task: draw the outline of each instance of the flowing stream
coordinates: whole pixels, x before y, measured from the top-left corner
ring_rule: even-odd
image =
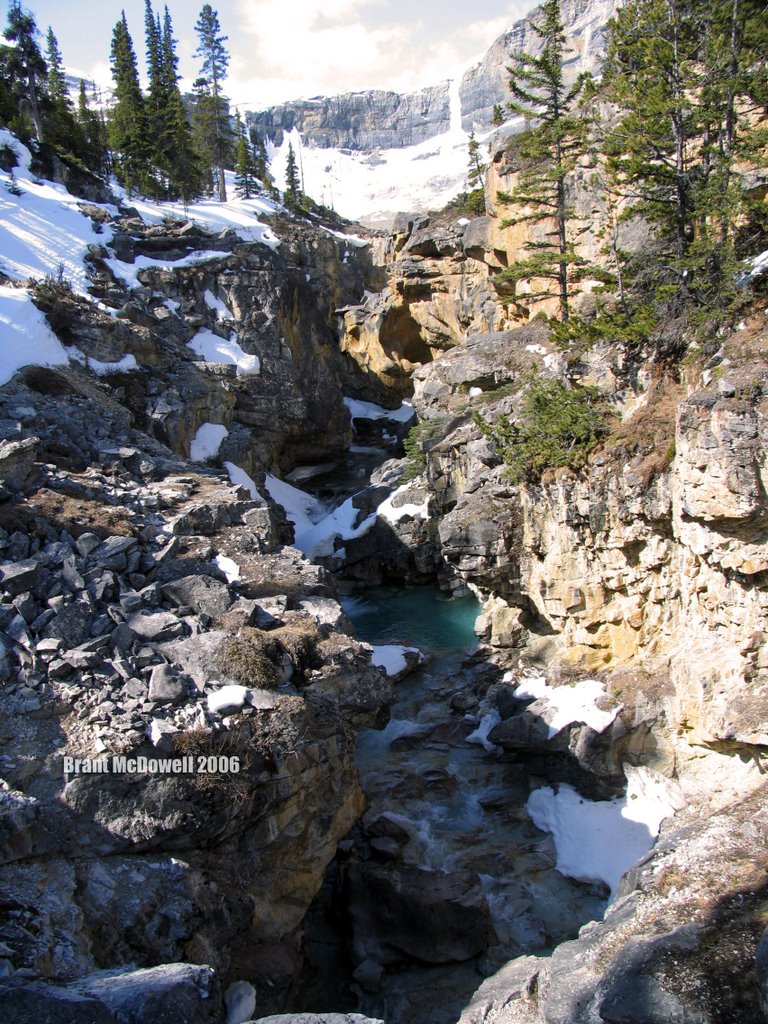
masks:
[[[306,985],[302,1010],[357,1010],[394,1024],[450,1024],[483,978],[515,955],[545,951],[575,935],[581,925],[601,916],[606,904],[606,887],[573,881],[557,872],[554,839],[534,826],[525,808],[533,784],[524,761],[505,754],[486,739],[499,717],[492,695],[502,673],[479,652],[473,627],[481,607],[473,596],[450,598],[435,587],[412,588],[388,586],[347,594],[341,602],[360,639],[375,645],[401,644],[421,649],[429,662],[398,683],[389,723],[382,731],[364,729],[358,737],[358,767],[369,807],[347,846],[347,855],[452,873],[470,873],[481,881],[496,938],[484,954],[465,963],[425,966],[428,956],[390,967],[377,985],[360,985],[352,979],[355,965],[348,956],[353,930],[338,883],[344,871],[334,861],[325,888],[308,919],[308,950],[315,978]],[[356,452],[348,465],[291,480],[333,506],[364,483],[376,455]],[[370,843],[365,829],[384,815],[401,833],[400,849]]]

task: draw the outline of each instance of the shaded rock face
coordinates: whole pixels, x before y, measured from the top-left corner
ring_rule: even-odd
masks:
[[[339,148],[357,150],[389,149],[415,145],[448,130],[450,117],[447,82],[415,93],[401,95],[394,92],[375,90],[287,103],[258,113],[246,112],[246,124],[263,138],[268,138],[278,146],[282,143],[284,133],[297,129],[309,144],[325,148]]]
[[[103,261],[106,252],[94,250],[92,258],[97,277],[94,292],[108,304],[123,309],[119,320],[74,305],[69,335],[88,356],[103,362],[116,362],[128,353],[134,356],[142,371],[113,378],[137,424],[186,457],[197,429],[205,422],[224,425],[229,432],[221,456],[251,472],[275,462],[289,468],[299,459],[318,459],[340,451],[351,436],[349,416],[340,398],[349,385],[349,371],[338,351],[338,309],[359,300],[367,288],[381,286],[366,247],[349,246],[329,233],[288,222],[280,225],[281,245],[277,252],[262,244],[242,242],[230,231],[216,237],[180,228],[150,228],[123,217],[111,247],[122,261],[130,264],[139,256],[175,259],[195,251],[221,251],[221,258],[179,268],[148,267],[138,273],[141,286],[126,296]],[[247,376],[238,372],[233,364],[206,362],[188,344],[203,330],[226,342],[234,338],[252,364]]]
[[[348,902],[352,933],[352,948],[355,961],[361,963],[370,960],[385,965],[416,961],[435,964],[470,959],[489,945],[492,932],[488,907],[479,878],[465,873],[448,873],[405,866],[394,868],[369,862],[349,864],[346,874],[345,898]]]

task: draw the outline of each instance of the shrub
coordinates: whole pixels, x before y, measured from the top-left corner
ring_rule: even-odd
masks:
[[[513,423],[503,413],[492,425],[478,412],[473,412],[473,419],[483,433],[494,442],[503,461],[508,468],[507,475],[512,482],[537,481],[546,469],[560,467],[579,468],[608,430],[608,412],[599,390],[593,387],[570,387],[558,380],[540,381],[533,378],[523,398],[520,420]]]
[[[444,417],[439,417],[434,419],[420,421],[411,428],[403,443],[406,459],[406,463],[403,475],[403,481],[406,482],[414,479],[422,473],[426,467],[426,454],[425,443],[442,437],[444,430]]]

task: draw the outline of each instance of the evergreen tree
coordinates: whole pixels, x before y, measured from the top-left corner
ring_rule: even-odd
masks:
[[[108,176],[110,168],[109,164],[106,127],[101,114],[90,109],[85,82],[81,80],[79,90],[77,112],[77,121],[83,142],[82,159],[90,171],[101,176]]]
[[[62,150],[71,152],[81,159],[85,159],[85,138],[74,115],[74,108],[68,93],[62,57],[54,31],[49,26],[46,38],[48,105],[44,120],[46,141]]]
[[[111,67],[114,84],[115,103],[109,118],[109,141],[114,154],[114,170],[118,179],[126,188],[130,194],[141,189],[146,190],[150,183],[149,158],[144,100],[140,88],[136,57],[124,12],[113,30],[111,53]]]
[[[543,223],[551,226],[542,240],[528,243],[529,257],[497,276],[499,285],[527,279],[540,279],[554,283],[555,291],[545,284],[543,291],[532,293],[529,299],[558,296],[561,320],[567,321],[569,316],[569,268],[586,269],[575,255],[569,236],[569,224],[573,216],[567,205],[567,181],[586,146],[588,130],[587,120],[576,107],[585,80],[582,75],[571,88],[565,85],[563,69],[567,51],[559,0],[545,0],[541,7],[541,21],[532,27],[544,44],[538,57],[520,51],[513,55],[510,68],[510,87],[514,98],[508,108],[536,124],[517,139],[520,170],[519,182],[511,193],[499,192],[498,200],[519,210],[506,224]]]
[[[760,92],[760,68],[765,69],[764,58],[748,45],[755,6],[748,0],[630,0],[610,25],[604,84],[607,97],[624,111],[620,121],[607,135],[605,145],[617,191],[632,201],[628,215],[643,217],[655,226],[655,249],[647,263],[645,281],[636,283],[657,303],[679,312],[691,306],[693,319],[724,315],[744,299],[737,285],[738,265],[735,227],[744,220],[745,196],[738,165],[755,158],[752,146],[761,131],[752,129],[745,117]]]
[[[505,119],[503,109],[501,104],[497,103],[493,105],[492,122],[493,126],[499,126],[503,124]]]
[[[3,33],[7,40],[16,44],[6,53],[6,68],[9,78],[11,94],[19,111],[9,126],[22,138],[34,137],[40,142],[43,137],[43,123],[41,109],[42,94],[47,75],[46,64],[37,42],[38,31],[33,15],[22,9],[19,0],[12,0],[8,12],[8,23]]]
[[[299,173],[295,153],[292,145],[289,141],[286,169],[286,178],[285,201],[289,209],[296,210],[299,206],[301,199],[301,193]]]
[[[477,141],[473,131],[470,135],[468,144],[469,164],[469,168],[467,178],[467,185],[470,191],[483,188],[483,178],[486,167],[481,163],[480,156],[480,145]]]
[[[202,59],[201,74],[196,84],[197,102],[195,112],[195,126],[198,143],[212,173],[216,195],[221,202],[226,202],[227,196],[224,169],[231,155],[231,135],[228,112],[228,103],[222,92],[222,82],[226,78],[229,62],[229,55],[224,45],[227,39],[221,32],[218,15],[208,3],[202,7],[195,29],[199,38],[199,46],[194,55]]]
[[[161,30],[152,7],[151,0],[145,0],[145,37],[148,89],[145,101],[145,120],[152,162],[157,168],[164,183],[158,186],[158,194],[168,196],[167,182],[170,172],[168,156],[167,120],[168,114],[168,97],[163,69]]]
[[[235,161],[235,190],[239,198],[248,199],[256,194],[257,186],[255,164],[251,147],[248,138],[246,129],[238,110],[236,116],[236,123],[235,132],[236,136]]]
[[[162,43],[163,71],[168,97],[168,134],[170,151],[172,155],[172,187],[174,196],[182,200],[185,206],[205,193],[204,174],[200,156],[195,146],[192,129],[178,84],[178,58],[176,54],[170,13],[166,5],[164,12]]]

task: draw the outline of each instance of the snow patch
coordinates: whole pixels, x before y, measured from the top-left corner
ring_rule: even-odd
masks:
[[[17,370],[26,365],[53,366],[68,365],[69,357],[59,340],[51,330],[42,312],[33,304],[30,293],[26,289],[0,286],[0,331],[2,338],[0,345],[0,385],[9,381]]]
[[[477,728],[466,737],[466,742],[483,746],[486,751],[491,752],[499,750],[499,747],[491,742],[488,737],[491,731],[500,723],[501,719],[499,712],[495,709],[490,712],[482,716]]]
[[[371,402],[345,397],[343,401],[353,419],[370,419],[374,420],[385,419],[396,422],[407,423],[415,416],[412,403],[404,400],[399,409],[386,409]]]
[[[0,171],[0,270],[9,277],[18,280],[49,277],[69,282],[76,294],[87,295],[89,283],[84,261],[88,246],[97,242],[107,245],[113,238],[112,230],[104,227],[97,236],[92,220],[78,209],[82,200],[66,191],[62,185],[34,178],[29,169],[31,154],[7,129],[0,129],[0,147],[12,148],[18,156],[18,165],[13,172],[13,182],[21,194],[15,195],[10,191],[12,181],[10,172]]]
[[[242,487],[247,489],[251,496],[252,500],[259,501],[264,505],[264,499],[257,489],[255,483],[252,479],[242,468],[231,462],[225,461],[223,465],[227,471],[231,482],[233,485]]]
[[[230,320],[234,319],[233,314],[224,302],[224,301],[215,296],[210,289],[206,289],[203,296],[206,306],[217,314],[217,320]]]
[[[240,566],[233,560],[226,556],[219,554],[212,561],[225,576],[229,585],[240,580]]]
[[[203,462],[216,456],[223,441],[227,437],[229,432],[226,427],[220,424],[204,423],[198,429],[190,444],[190,459],[194,462]]]
[[[229,339],[224,339],[207,329],[201,329],[188,343],[189,347],[206,362],[215,363],[223,363],[237,366],[237,376],[257,375],[260,371],[260,361],[258,356],[245,353],[240,346],[235,331],[231,334]]]
[[[407,517],[425,520],[429,519],[428,508],[428,495],[422,504],[408,503],[396,506],[392,503],[395,498],[409,489],[410,484],[405,484],[396,489],[376,510],[376,514],[393,524]]]
[[[109,267],[116,279],[120,280],[129,290],[135,290],[143,286],[137,276],[143,270],[155,267],[165,269],[174,269],[197,265],[215,259],[220,259],[227,254],[220,251],[208,250],[198,250],[176,260],[150,258],[144,255],[137,256],[132,264],[113,257],[105,259],[104,263]]]
[[[138,369],[138,364],[134,355],[129,353],[123,356],[119,361],[113,362],[104,362],[85,356],[85,365],[95,374],[99,376],[107,376],[114,373],[129,372]]]
[[[229,684],[208,695],[207,699],[208,711],[219,714],[239,710],[245,705],[248,695],[248,689],[242,685]]]
[[[561,686],[551,687],[543,676],[530,676],[519,683],[513,694],[516,698],[542,700],[553,712],[548,723],[549,737],[553,737],[565,727],[576,722],[585,724],[597,732],[602,733],[612,724],[624,705],[619,705],[609,710],[601,710],[597,705],[598,700],[607,696],[603,683],[596,680],[583,680],[571,686]]]
[[[387,676],[397,676],[408,668],[409,662],[407,654],[418,654],[420,661],[422,656],[418,648],[395,645],[375,645],[371,648],[373,652],[371,660],[372,665],[383,670]]]
[[[283,481],[271,474],[267,474],[265,482],[265,488],[274,501],[283,507],[287,517],[293,524],[297,535],[311,529],[324,515],[317,499],[303,491]]]
[[[609,886],[613,897],[623,874],[653,848],[663,820],[674,814],[680,805],[668,781],[650,769],[626,767],[628,784],[626,797],[596,802],[585,799],[569,784],[561,784],[557,793],[550,787],[544,787],[533,792],[527,802],[527,811],[537,828],[552,833],[557,851],[557,870],[563,875],[587,882],[602,882]]]
[[[274,203],[263,197],[242,200],[235,197],[233,172],[225,172],[228,193],[231,197],[227,203],[220,203],[215,200],[202,200],[191,204],[184,208],[179,204],[168,202],[156,202],[134,196],[128,198],[129,205],[137,211],[144,222],[150,224],[159,224],[168,219],[182,222],[189,220],[213,233],[228,229],[233,229],[242,240],[258,242],[276,250],[280,246],[280,240],[269,227],[261,222],[260,217],[272,215],[278,209]],[[124,191],[113,181],[113,191],[125,196]]]

